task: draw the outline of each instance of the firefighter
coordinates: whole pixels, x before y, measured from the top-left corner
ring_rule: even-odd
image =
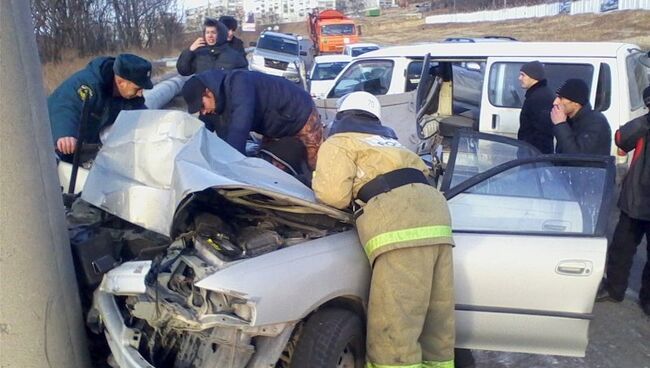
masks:
[[[428,168],[418,156],[400,144],[393,130],[381,125],[380,104],[376,97],[366,92],[354,92],[340,98],[337,115],[330,130],[330,137],[321,145],[312,184],[317,200],[342,210],[352,204],[355,214],[357,231],[372,268],[372,274],[368,308],[367,336],[366,340],[368,367],[400,367],[404,368],[424,367],[454,368],[454,344],[455,340],[452,250],[453,244],[449,210],[444,196],[427,182]]]

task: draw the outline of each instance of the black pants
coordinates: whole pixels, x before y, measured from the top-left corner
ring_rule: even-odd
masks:
[[[628,280],[636,249],[645,234],[646,239],[648,255],[650,259],[650,221],[639,220],[631,218],[625,213],[621,211],[618,223],[615,230],[611,246],[608,251],[607,272],[607,286],[608,290],[613,297],[622,299],[628,286]],[[645,304],[650,303],[650,262],[646,262],[643,272],[641,287],[639,295],[640,303]]]

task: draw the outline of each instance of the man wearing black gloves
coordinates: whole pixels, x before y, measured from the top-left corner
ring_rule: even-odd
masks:
[[[550,116],[550,112],[553,105],[554,95],[548,87],[543,64],[538,61],[532,61],[522,65],[518,78],[522,88],[526,90],[525,98],[520,115],[520,126],[518,132],[518,139],[527,142],[539,149],[542,154],[549,154],[553,153],[553,126]]]
[[[553,133],[557,141],[556,153],[577,154],[587,154],[610,155],[611,149],[611,129],[605,116],[601,113],[592,109],[589,103],[589,87],[582,79],[569,79],[557,90],[551,113],[551,120],[554,125]]]
[[[650,257],[650,112],[629,122],[620,128],[615,135],[615,144],[625,152],[634,151],[632,162],[623,182],[618,204],[621,212],[611,245],[608,251],[607,272],[607,277],[603,282],[596,301],[610,301],[621,302],[624,298],[628,284],[628,280],[636,248],[645,235],[646,241],[646,250]],[[641,288],[639,294],[639,304],[646,315],[650,316],[650,264],[647,260],[642,275]],[[650,108],[650,86],[643,91],[644,104]]]

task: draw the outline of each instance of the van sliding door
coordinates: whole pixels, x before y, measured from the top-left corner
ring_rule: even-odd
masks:
[[[498,134],[516,138],[519,127],[519,117],[526,91],[522,88],[518,79],[521,66],[525,63],[534,60],[542,62],[545,66],[548,85],[551,91],[556,91],[567,79],[576,78],[584,80],[590,88],[590,101],[593,107],[596,96],[596,87],[602,59],[576,58],[541,58],[527,57],[523,58],[509,57],[488,58],[486,76],[483,88],[479,126],[481,132]]]

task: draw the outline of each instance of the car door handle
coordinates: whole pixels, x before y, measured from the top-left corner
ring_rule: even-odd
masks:
[[[497,114],[493,114],[492,117],[491,126],[492,130],[496,130],[498,121],[498,117]]]
[[[593,265],[591,261],[583,260],[566,260],[558,263],[555,271],[559,274],[571,276],[587,276],[591,275],[593,269]]]

